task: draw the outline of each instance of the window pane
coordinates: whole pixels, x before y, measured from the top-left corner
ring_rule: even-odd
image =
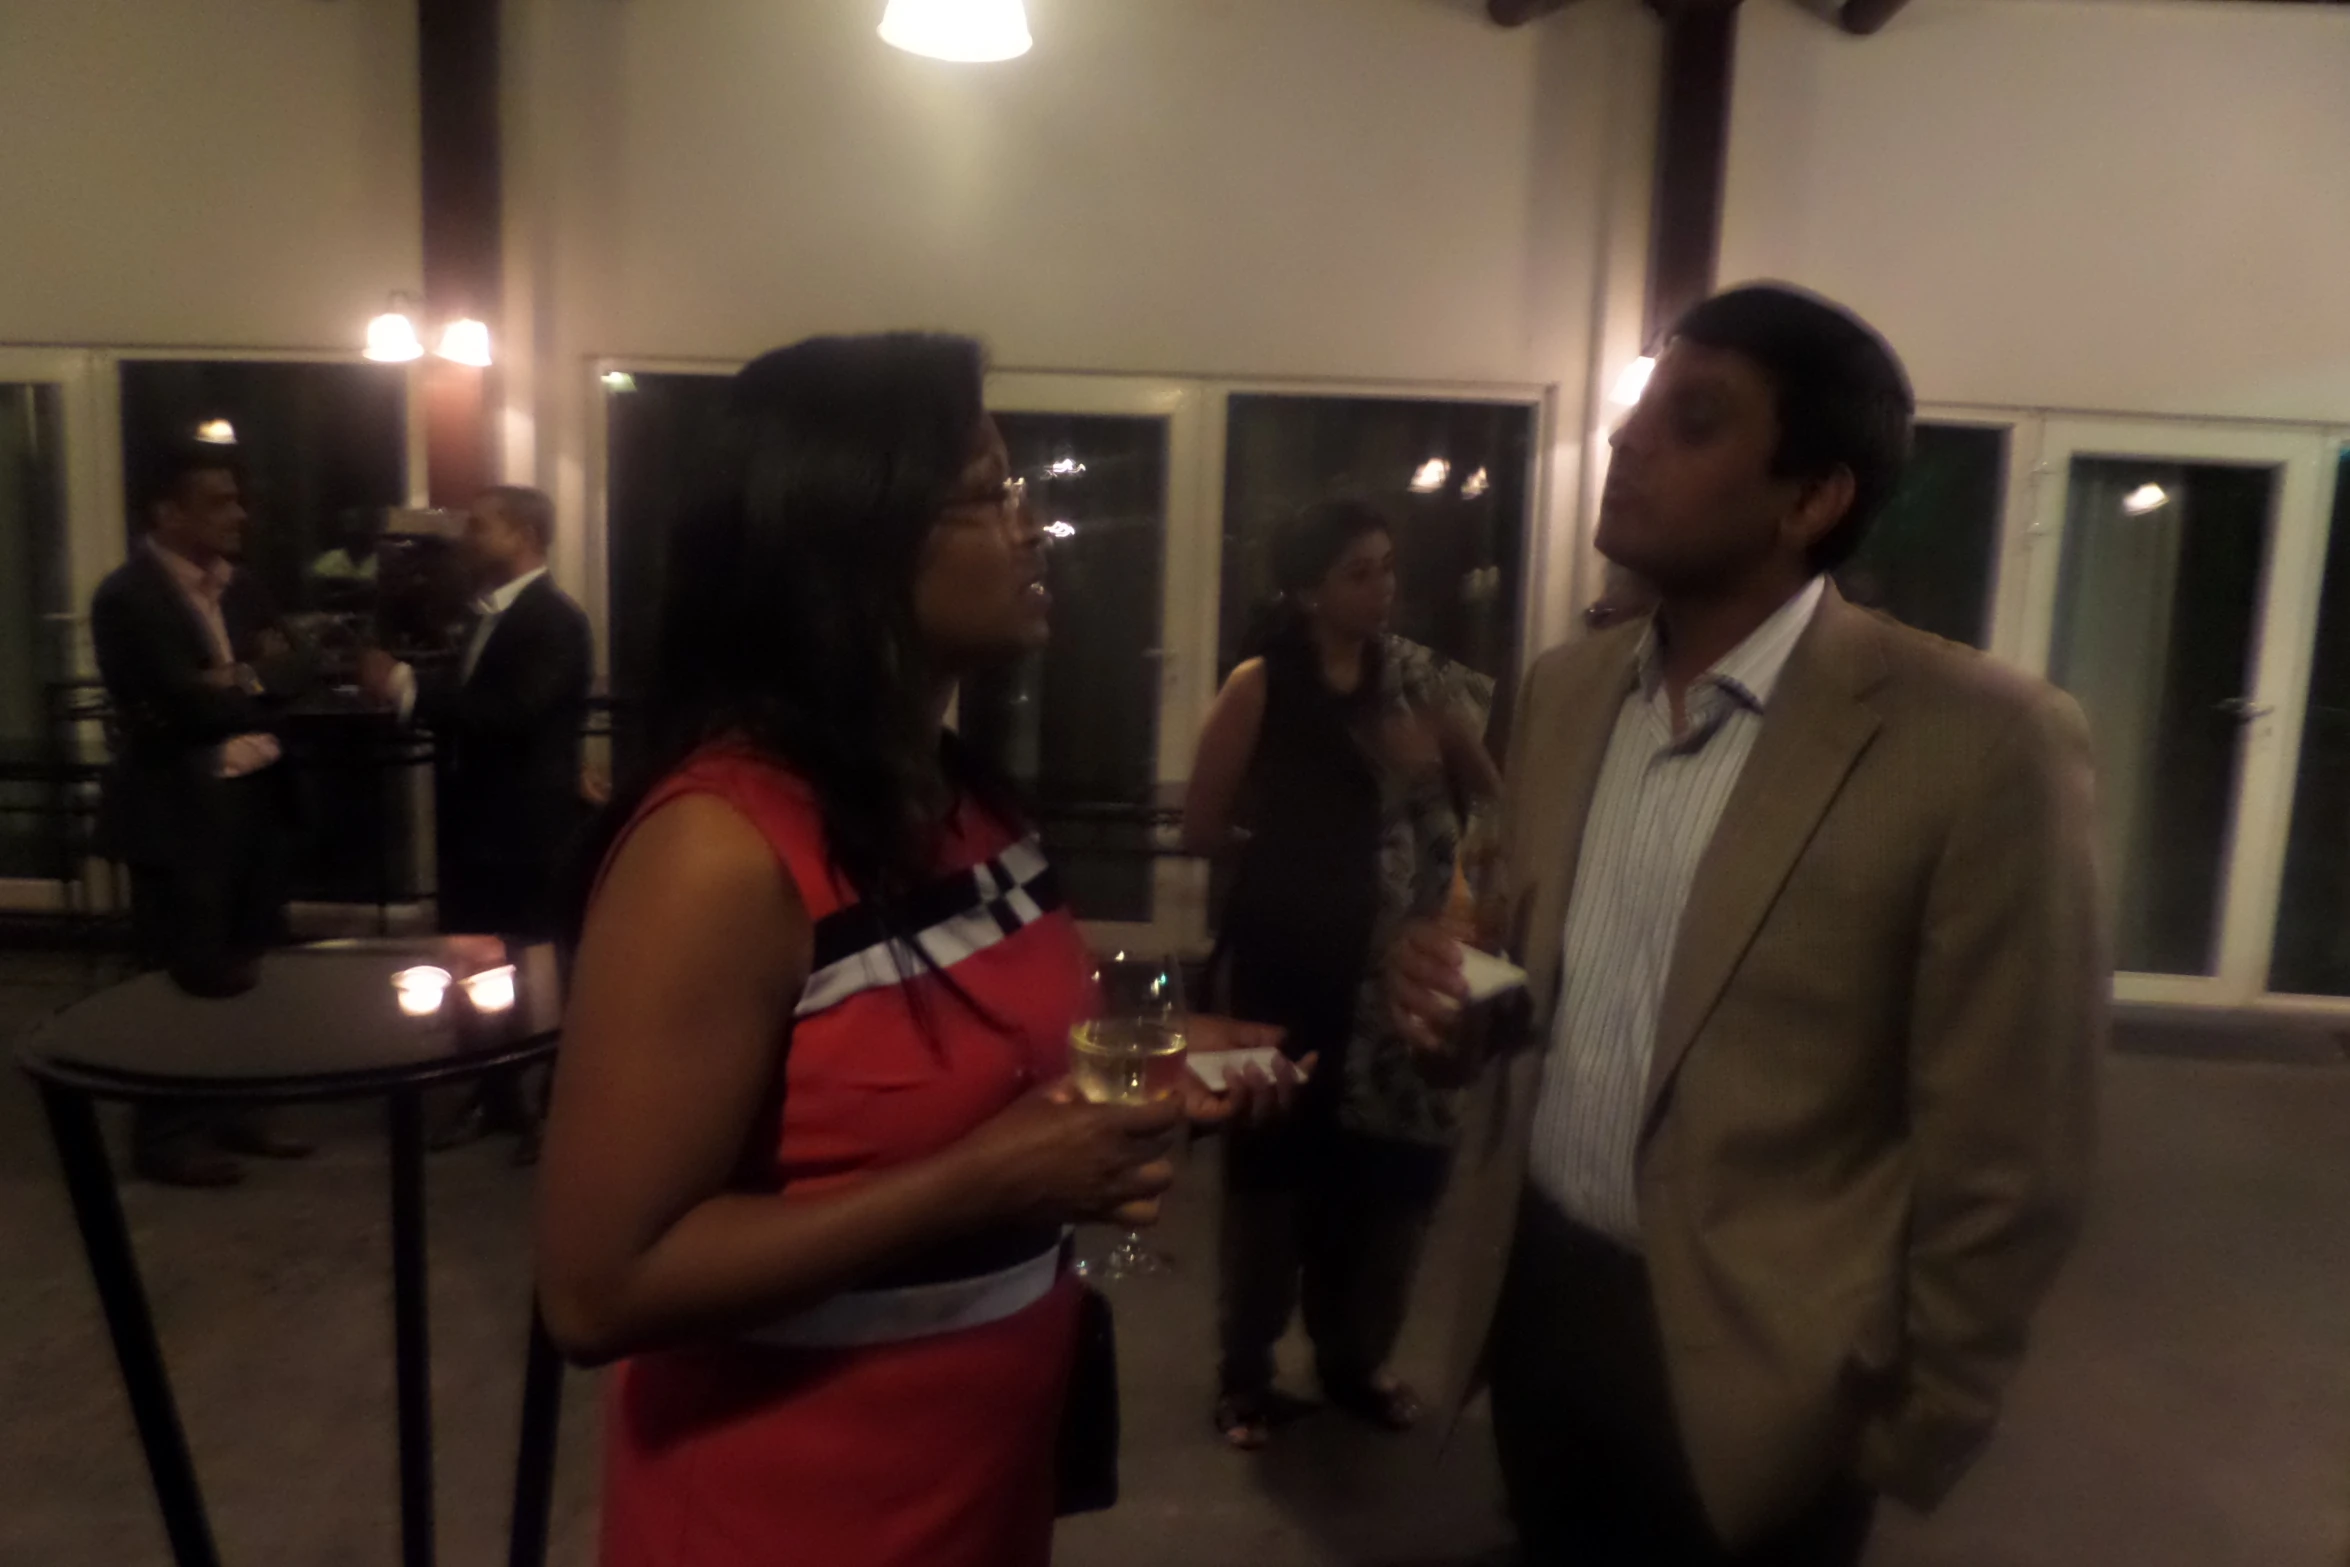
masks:
[[[1881,610],[1910,625],[1959,643],[1987,648],[1991,621],[1991,589],[2001,536],[2008,438],[2005,428],[1920,423],[1911,460],[1898,490],[1870,531],[1859,554],[1836,575],[1839,587],[1853,602]]]
[[[960,703],[962,732],[1034,791],[1075,911],[1086,919],[1146,922],[1151,916],[1151,861],[1143,814],[1156,788],[1168,428],[1162,419],[999,412],[996,417],[1038,519],[1047,529],[1047,557],[1054,602],[1050,645],[1018,664],[966,682]]]
[[[145,519],[135,514],[153,465],[167,452],[196,438],[199,427],[225,421],[244,475],[244,502],[249,514],[245,559],[285,611],[332,607],[313,591],[313,569],[345,543],[356,513],[378,516],[406,500],[406,373],[397,367],[371,364],[136,360],[123,362],[120,373],[126,494],[134,514],[128,521],[134,542],[144,530]]]
[[[731,377],[725,375],[636,373],[629,390],[607,389],[604,395],[608,437],[607,542],[606,546],[610,684],[614,699],[614,761],[622,774],[632,773],[639,757],[639,733],[632,710],[651,678],[665,570],[665,540],[694,481],[702,455],[698,437],[715,428],[724,409]]]
[[[2081,456],[2073,460],[2050,675],[2081,702],[2093,733],[2107,864],[2116,898],[2117,967],[2127,971],[2200,976],[2214,972],[2225,861],[2233,827],[2239,754],[2276,478],[2271,468]]]
[[[2323,588],[2269,988],[2278,992],[2350,996],[2350,453],[2345,455],[2338,472],[2328,561]]]
[[[1523,404],[1250,394],[1229,399],[1219,676],[1235,665],[1251,624],[1274,590],[1270,554],[1279,529],[1308,504],[1340,494],[1370,500],[1394,519],[1399,561],[1394,631],[1498,679],[1496,713],[1507,713],[1518,637],[1535,409]]]
[[[57,387],[44,384],[0,384],[0,756],[23,765],[28,777],[0,783],[0,876],[56,878],[65,874],[56,787],[37,776],[63,736],[51,721],[51,705],[71,671],[60,438],[61,411]]]

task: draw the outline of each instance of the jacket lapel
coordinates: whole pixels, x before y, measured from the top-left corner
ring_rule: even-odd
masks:
[[[148,594],[159,612],[173,618],[183,629],[185,642],[199,667],[210,669],[217,663],[217,654],[210,629],[190,602],[169,569],[154,553],[154,547],[142,539],[134,548],[144,573]]]
[[[1881,722],[1863,698],[1884,676],[1883,656],[1869,617],[1847,604],[1831,587],[1791,657],[1770,702],[1761,732],[1697,872],[1682,920],[1661,1006],[1643,1116],[1652,1122],[1668,1087],[1821,820]]]

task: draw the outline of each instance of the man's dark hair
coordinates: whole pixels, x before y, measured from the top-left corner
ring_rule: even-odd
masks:
[[[1854,497],[1844,517],[1812,546],[1811,563],[1819,571],[1833,570],[1852,558],[1897,486],[1910,451],[1915,404],[1907,373],[1885,338],[1841,305],[1784,284],[1755,284],[1728,290],[1696,305],[1675,326],[1673,337],[1713,349],[1735,352],[1757,364],[1773,387],[1780,436],[1771,471],[1780,477],[1825,478],[1840,466],[1852,472]]]
[[[243,470],[234,453],[218,445],[202,443],[173,443],[163,448],[146,464],[138,496],[138,521],[141,527],[151,526],[155,508],[166,501],[177,501],[184,494],[187,481],[198,472],[225,472],[242,483]]]
[[[551,552],[555,534],[556,513],[553,501],[544,491],[531,487],[515,485],[497,485],[484,490],[476,501],[490,503],[510,522],[531,532],[541,553]]]

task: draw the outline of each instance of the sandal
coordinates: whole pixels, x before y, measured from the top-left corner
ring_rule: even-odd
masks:
[[[1271,1402],[1265,1393],[1228,1390],[1218,1396],[1212,1417],[1218,1431],[1229,1446],[1238,1452],[1258,1452],[1268,1445],[1271,1435]]]
[[[1329,1386],[1325,1391],[1331,1404],[1382,1430],[1398,1434],[1411,1430],[1427,1416],[1426,1406],[1409,1386],[1390,1374],[1382,1372],[1360,1381]]]

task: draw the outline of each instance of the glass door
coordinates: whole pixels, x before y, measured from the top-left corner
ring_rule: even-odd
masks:
[[[2312,641],[2324,541],[2317,510],[2325,447],[2313,434],[2154,423],[2050,420],[2043,439],[2023,659],[2077,698],[2089,722],[2099,777],[2103,856],[2116,939],[2117,997],[2124,1001],[2244,1005],[2264,989]]]
[[[93,379],[87,355],[57,351],[0,351],[0,907],[55,908],[87,873],[96,804],[95,765],[103,760],[103,736],[75,715],[93,709],[82,684],[95,675],[86,636],[89,595],[120,555],[119,540],[103,524],[107,511],[90,394]]]

